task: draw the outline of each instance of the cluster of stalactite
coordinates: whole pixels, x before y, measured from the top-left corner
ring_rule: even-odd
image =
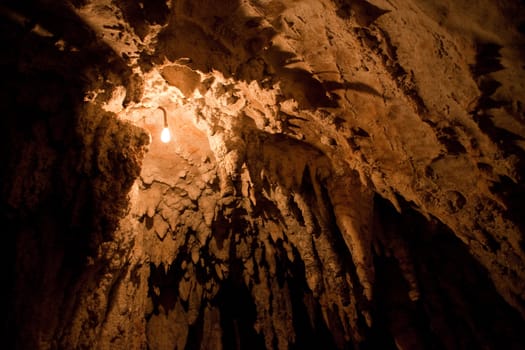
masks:
[[[130,194],[132,206],[115,234],[114,249],[102,257],[113,270],[100,275],[97,288],[84,290],[87,302],[80,309],[90,309],[102,319],[94,328],[101,337],[66,336],[62,341],[70,346],[127,347],[141,348],[145,343],[150,348],[278,348],[303,348],[309,345],[333,349],[386,347],[419,348],[471,346],[520,346],[518,328],[524,322],[499,296],[482,269],[459,240],[437,220],[425,218],[400,199],[398,209],[363,186],[357,173],[336,174],[329,159],[318,150],[305,143],[283,135],[271,135],[253,129],[244,131],[242,140],[232,143],[222,137],[224,144],[244,145],[236,153],[240,166],[207,158],[207,162],[196,164],[183,151],[176,155],[181,170],[167,182],[155,181],[156,169],[143,169]],[[92,315],[81,313],[72,324],[92,321]],[[496,329],[490,320],[496,317],[505,319]],[[466,313],[458,318],[457,307]],[[92,294],[102,296],[94,300],[88,297]],[[448,256],[442,262],[444,250]]]
[[[520,346],[519,326],[524,322],[498,295],[481,267],[448,229],[435,220],[428,220],[402,203],[403,216],[385,200],[365,193],[370,202],[368,219],[364,221],[347,213],[346,222],[336,208],[339,200],[361,190],[357,185],[341,187],[336,194],[331,194],[327,182],[333,175],[326,172],[326,159],[312,149],[297,170],[299,175],[295,184],[280,182],[267,167],[258,181],[250,165],[245,168],[233,191],[222,197],[205,186],[192,200],[188,190],[196,180],[186,176],[174,186],[156,182],[139,184],[133,195],[140,207],[131,210],[117,235],[131,240],[135,246],[121,244],[108,258],[116,273],[101,275],[97,289],[81,292],[106,296],[91,302],[95,313],[103,315],[104,321],[95,327],[102,336],[98,338],[86,337],[86,343],[78,343],[78,338],[67,339],[69,345],[97,346],[101,348],[141,348],[146,344],[151,349],[178,348],[278,348],[302,348],[309,345],[336,349],[385,347],[422,348],[472,346]],[[336,222],[368,227],[369,245],[360,240],[361,249],[350,246],[358,237],[345,237],[348,231]],[[296,141],[268,144],[274,151],[302,147]],[[358,255],[359,250],[370,254],[370,260]],[[218,176],[210,185],[219,186]],[[443,262],[442,251],[448,252]],[[496,328],[493,319],[500,319]]]
[[[172,342],[182,349],[190,341],[216,348],[242,341],[242,347],[253,345],[263,348],[277,347],[283,349],[294,344],[304,344],[317,338],[323,331],[335,334],[334,338],[324,335],[318,339],[334,342],[341,348],[348,344],[362,342],[367,321],[371,322],[367,303],[371,297],[371,259],[363,258],[358,252],[370,250],[356,232],[363,224],[358,213],[337,212],[346,231],[343,235],[337,228],[330,197],[339,206],[337,192],[330,194],[326,184],[330,176],[328,160],[314,149],[287,138],[264,138],[251,134],[245,143],[256,142],[264,155],[250,154],[237,177],[229,175],[211,165],[207,168],[209,183],[201,182],[202,173],[196,175],[191,168],[183,172],[174,185],[153,181],[147,184],[141,181],[135,192],[129,222],[138,221],[123,233],[132,235],[143,254],[140,260],[143,278],[135,291],[148,299],[143,316],[147,319],[146,330],[148,342],[152,348],[163,348]],[[277,154],[283,152],[301,158],[285,169],[280,166]],[[356,198],[355,191],[366,193],[365,199],[371,201],[371,194],[355,185],[340,184],[348,189],[344,196]],[[355,235],[347,239],[356,245],[355,266],[343,236]],[[118,297],[109,303],[120,304],[119,298],[128,298],[127,294],[117,293]],[[365,225],[372,227],[371,212]],[[127,283],[114,288],[130,289]],[[365,244],[364,248],[358,249],[357,244]],[[129,271],[138,269],[130,265]],[[283,176],[283,170],[291,176]]]

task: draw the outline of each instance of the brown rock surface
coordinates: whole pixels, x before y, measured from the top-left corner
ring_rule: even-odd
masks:
[[[525,309],[524,179],[525,143],[525,6],[516,1],[413,1],[409,0],[233,1],[189,1],[70,0],[59,4],[48,0],[6,1],[0,7],[1,38],[7,49],[1,52],[2,152],[2,215],[6,240],[3,265],[8,287],[5,309],[6,348],[51,349],[524,349]],[[173,140],[160,142],[164,108]]]

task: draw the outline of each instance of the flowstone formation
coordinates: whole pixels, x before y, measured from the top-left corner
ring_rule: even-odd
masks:
[[[12,259],[15,304],[7,309],[20,329],[15,340],[20,348],[159,349],[388,349],[525,348],[520,332],[525,326],[525,255],[523,211],[525,66],[523,62],[525,10],[520,4],[479,0],[474,4],[422,1],[147,1],[82,0],[59,5],[36,0],[28,10],[13,2],[0,9],[7,20],[4,37],[19,50],[3,59],[10,74],[3,89],[11,121],[21,117],[20,105],[27,105],[42,118],[32,117],[27,128],[12,121],[4,122],[7,129],[34,136],[26,141],[14,136],[3,142],[15,152],[6,156],[3,197],[17,253]],[[51,92],[24,93],[23,76],[36,80],[32,92],[53,83],[57,91],[70,91],[60,100]],[[160,141],[164,109],[172,138],[167,144]],[[22,45],[20,38],[29,38],[33,46]],[[76,139],[62,130],[73,129]]]

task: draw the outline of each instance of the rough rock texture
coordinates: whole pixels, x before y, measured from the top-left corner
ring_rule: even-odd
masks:
[[[44,0],[26,2],[6,1],[0,7],[1,38],[8,49],[0,54],[3,75],[0,98],[5,113],[2,119],[2,219],[6,223],[4,263],[9,295],[5,304],[7,348],[37,349],[524,349],[525,320],[524,166],[525,156],[525,7],[518,2],[485,0],[452,2],[385,0],[329,1],[183,1],[73,0],[59,4]],[[173,139],[167,144],[160,142],[164,108]]]

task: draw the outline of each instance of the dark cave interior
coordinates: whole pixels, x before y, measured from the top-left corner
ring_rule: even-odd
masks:
[[[523,66],[525,12],[522,4],[497,1],[498,11],[487,23],[487,31],[496,32],[513,11],[516,15],[498,44],[487,42],[460,57],[457,46],[469,40],[468,24],[486,12],[455,13],[464,6],[447,3],[450,13],[425,1],[417,6],[422,35],[441,36],[441,47],[429,45],[429,57],[409,58],[401,42],[415,46],[411,1],[323,1],[321,16],[310,2],[278,1],[151,1],[147,2],[86,0],[57,3],[42,0],[24,2],[6,1],[0,5],[0,35],[6,49],[1,54],[0,102],[3,107],[0,174],[5,243],[2,266],[7,288],[4,310],[5,349],[29,349],[525,349],[525,260],[524,219],[525,127]],[[161,104],[184,111],[174,120],[176,147],[168,149],[156,141],[151,124],[141,124],[138,115]],[[456,77],[437,77],[437,91],[425,91],[431,63],[444,61],[456,62]],[[99,29],[109,11],[120,26],[107,22],[103,30],[121,32],[107,40]],[[335,62],[338,78],[312,69]],[[463,32],[450,24],[455,17],[465,20]],[[124,54],[119,45],[130,48],[130,40],[137,43],[135,52]],[[315,29],[318,22],[326,22],[328,27]],[[397,12],[401,22],[390,22]]]

